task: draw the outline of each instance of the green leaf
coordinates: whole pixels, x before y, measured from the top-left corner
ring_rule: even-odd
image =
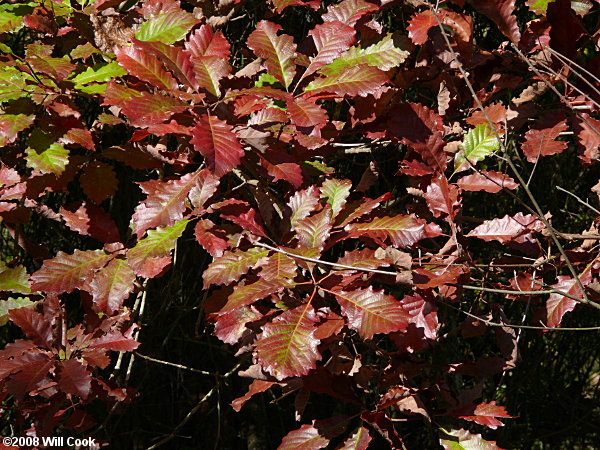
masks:
[[[34,305],[36,303],[31,301],[26,297],[18,297],[14,298],[10,297],[6,300],[0,301],[0,327],[6,324],[8,320],[8,314],[10,310],[17,309]]]
[[[385,83],[388,79],[385,73],[378,68],[364,64],[362,65],[349,67],[341,72],[331,73],[324,77],[313,79],[305,89],[305,93],[313,91],[317,93],[327,92],[334,93],[340,96],[348,95],[351,96],[365,96],[374,92]]]
[[[349,180],[340,180],[331,178],[324,181],[320,189],[321,193],[321,198],[325,198],[327,202],[332,208],[332,218],[335,218],[346,204],[346,200],[350,193],[352,182]]]
[[[0,33],[13,32],[19,29],[23,26],[22,18],[9,12],[5,11],[0,11]]]
[[[5,66],[0,69],[0,104],[7,101],[15,100],[24,96],[28,95],[32,88],[26,84],[26,81],[31,80],[31,76],[10,66]]]
[[[440,443],[444,448],[446,450],[502,450],[497,446],[495,441],[490,441],[484,440],[480,434],[473,434],[466,430],[462,429],[448,431],[440,427],[440,430],[444,436],[440,438]]]
[[[545,15],[549,4],[554,2],[556,0],[528,0],[526,3],[530,10],[536,14]]]
[[[101,84],[93,84],[86,86],[75,86],[75,88],[84,93],[92,95],[95,94],[103,94],[105,93],[108,86],[105,82]]]
[[[468,169],[468,161],[474,166],[476,163],[500,149],[500,143],[487,123],[478,124],[474,129],[469,131],[462,142],[460,150],[455,156],[455,160],[454,164],[455,172]]]
[[[199,22],[193,15],[184,11],[163,11],[159,14],[151,18],[140,26],[139,30],[135,33],[135,37],[141,41],[158,41],[168,45],[172,44],[184,38],[191,28]]]
[[[0,291],[9,291],[17,293],[30,293],[31,291],[29,285],[29,276],[25,268],[21,266],[17,266],[13,268],[6,267],[4,263],[0,262]]]
[[[44,174],[52,173],[56,175],[60,175],[64,171],[69,159],[69,150],[57,143],[54,143],[46,149],[39,152],[29,146],[26,151],[27,154],[26,161],[27,166]]]
[[[268,73],[262,73],[259,77],[255,83],[255,87],[272,86],[279,82],[274,76]]]
[[[320,70],[320,72],[327,75],[344,72],[347,68],[363,64],[370,66],[376,67],[383,71],[386,71],[401,64],[409,56],[409,52],[395,47],[391,34],[388,34],[379,42],[364,49],[354,46],[331,63]]]
[[[9,114],[0,115],[0,147],[15,141],[19,132],[29,127],[35,122],[35,115],[17,114],[15,115]]]
[[[225,252],[222,256],[214,258],[213,262],[207,267],[203,274],[204,283],[205,289],[212,284],[227,284],[237,280],[258,262],[259,259],[268,255],[268,250],[257,248],[252,248],[245,252],[241,251]]]
[[[116,61],[109,62],[110,63],[93,67],[89,67],[83,72],[70,79],[77,85],[76,88],[80,89],[80,86],[94,82],[105,82],[116,77],[127,75],[127,71],[120,67]]]

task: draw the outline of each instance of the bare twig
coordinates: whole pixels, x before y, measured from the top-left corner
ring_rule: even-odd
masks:
[[[597,209],[592,206],[587,202],[583,200],[579,197],[573,193],[559,186],[556,186],[557,189],[569,195],[570,195],[576,199],[582,204],[586,206],[593,211],[599,215],[600,215],[600,210]]]
[[[204,375],[213,376],[220,376],[217,374],[197,369],[179,364],[174,363],[153,358],[142,354],[138,352],[135,352],[135,355],[143,359],[167,366],[174,367],[185,370]]]

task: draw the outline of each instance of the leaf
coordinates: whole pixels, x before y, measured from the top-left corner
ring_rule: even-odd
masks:
[[[527,0],[526,4],[532,12],[537,13],[535,14],[545,15],[548,7],[548,4],[553,2],[556,0]]]
[[[216,227],[214,223],[208,219],[201,219],[196,224],[194,231],[194,235],[198,243],[214,258],[222,256],[225,250],[229,247],[229,243],[224,232]]]
[[[582,113],[579,118],[581,120],[576,120],[574,124],[573,129],[577,137],[579,149],[579,157],[583,160],[585,164],[590,164],[594,161],[600,160],[600,120],[592,118],[589,114]]]
[[[88,67],[85,71],[69,79],[76,84],[76,89],[80,86],[96,82],[105,82],[110,80],[113,78],[127,75],[127,71],[120,67],[116,61],[112,61],[112,62],[105,64],[92,67]]]
[[[344,0],[337,4],[329,6],[326,13],[322,17],[325,22],[337,20],[349,26],[354,27],[358,21],[362,16],[378,10],[378,6],[364,0]]]
[[[499,192],[503,189],[516,189],[518,186],[512,178],[505,174],[499,172],[483,170],[461,178],[457,182],[458,186],[465,191],[483,191],[491,193],[495,193]]]
[[[148,229],[157,227],[170,225],[175,222],[182,219],[186,208],[186,199],[191,190],[199,184],[202,171],[198,171],[184,175],[180,178],[166,181],[152,180],[146,182],[138,183],[144,192],[148,195],[147,199],[142,202],[135,208],[135,212],[132,218],[138,238],[142,236]]]
[[[348,438],[338,450],[366,450],[371,442],[372,438],[370,435],[368,430],[365,427],[361,426],[357,428],[353,435]]]
[[[0,117],[0,146],[3,147],[14,142],[18,138],[18,133],[30,127],[35,122],[35,115],[17,114],[16,115],[10,114],[2,114]]]
[[[378,258],[375,251],[368,248],[365,248],[360,250],[347,251],[344,256],[338,259],[337,264],[339,264],[361,268],[373,269],[377,269],[381,267],[387,267],[391,265],[390,260],[386,259]]]
[[[331,207],[332,215],[332,219],[336,217],[345,206],[347,197],[349,196],[352,186],[352,182],[349,180],[339,180],[332,178],[330,178],[324,181],[320,189],[321,193],[321,198],[325,198],[327,202]]]
[[[219,315],[215,323],[214,335],[218,337],[222,341],[231,345],[236,344],[243,337],[244,333],[250,331],[246,324],[262,318],[263,316],[257,309],[252,306],[242,306]]]
[[[327,92],[342,96],[348,95],[351,96],[365,96],[369,94],[373,94],[378,88],[388,81],[386,74],[377,68],[365,64],[351,67],[344,71],[331,74],[327,76],[314,79],[303,91],[315,94]]]
[[[239,279],[241,275],[245,274],[249,269],[253,268],[260,259],[268,255],[268,250],[254,247],[246,251],[235,250],[231,252],[225,252],[222,256],[214,258],[212,263],[207,267],[203,273],[204,287],[206,289],[212,284],[228,284]]]
[[[140,127],[145,127],[163,122],[168,119],[174,114],[186,111],[190,106],[178,99],[156,93],[154,94],[146,92],[142,92],[141,96],[124,102],[121,107],[123,114],[125,114],[132,125]]]
[[[423,329],[425,337],[432,340],[437,339],[437,330],[439,326],[439,323],[437,315],[437,310],[434,303],[422,297],[418,292],[413,295],[407,295],[402,300],[402,305],[409,315],[408,322],[413,324],[418,328]]]
[[[129,45],[130,46],[116,48],[115,53],[119,65],[125,69],[130,74],[156,87],[167,90],[178,90],[178,84],[171,74],[165,70],[162,64],[156,56],[150,54],[135,46]]]
[[[468,132],[461,145],[459,152],[455,154],[454,168],[455,172],[466,170],[470,165],[475,166],[481,160],[500,149],[500,143],[487,123],[478,125]]]
[[[111,315],[120,310],[124,301],[134,289],[135,285],[135,275],[132,269],[126,260],[116,258],[111,261],[101,270],[96,273],[90,284],[90,288],[94,303],[99,309],[99,310]]]
[[[521,36],[515,13],[515,0],[479,0],[473,3],[473,8],[478,12],[486,16],[494,22],[502,33],[512,41],[515,45],[519,43]]]
[[[467,234],[468,237],[475,237],[487,241],[496,240],[502,243],[510,241],[531,230],[541,231],[544,227],[541,221],[536,217],[532,215],[525,215],[518,213],[512,217],[507,215],[502,218],[497,218],[486,221]]]
[[[132,335],[136,327],[135,325],[124,332],[114,329],[95,339],[89,344],[88,349],[106,349],[114,351],[129,352],[134,351],[140,344],[139,342],[135,341]]]
[[[89,395],[91,388],[91,383],[92,379],[90,371],[87,370],[85,366],[75,359],[68,359],[70,360],[59,361],[57,366],[58,370],[57,377],[58,387],[65,393],[78,396],[85,400]]]
[[[288,284],[295,278],[297,270],[296,262],[291,258],[279,252],[276,252],[258,264],[262,269],[260,273],[261,278],[268,280],[276,280],[284,284]]]
[[[295,163],[290,163],[272,164],[264,159],[262,159],[261,164],[266,168],[269,175],[273,177],[273,181],[284,180],[293,185],[295,188],[299,188],[303,183],[302,167]]]
[[[231,72],[231,68],[228,61],[230,54],[230,45],[221,32],[214,33],[212,28],[208,25],[203,25],[191,35],[188,41],[185,45],[191,56],[191,59],[200,87],[206,89],[215,96],[220,97],[220,92],[219,81]]]
[[[322,250],[326,242],[329,237],[332,225],[332,216],[330,208],[324,208],[321,212],[309,217],[297,221],[295,229],[299,247],[305,248]]]
[[[171,45],[167,45],[161,42],[148,42],[136,41],[135,44],[139,47],[151,53],[160,59],[173,73],[180,83],[196,90],[200,87],[194,71],[190,52],[179,47]]]
[[[113,257],[100,250],[90,250],[84,251],[76,249],[72,256],[63,252],[59,252],[55,258],[45,260],[42,267],[31,276],[32,285],[31,287],[32,291],[41,291],[59,293],[70,293],[75,289],[82,288],[84,282],[97,270],[105,266]]]
[[[0,300],[0,326],[3,326],[7,323],[9,311],[32,306],[36,303],[31,301],[26,297],[18,297],[14,298],[10,297],[5,300]]]
[[[424,197],[431,212],[437,218],[443,215],[448,216],[449,220],[453,221],[456,215],[456,212],[460,206],[460,202],[458,198],[460,193],[456,185],[449,184],[447,179],[442,173],[440,175],[432,179],[431,183],[427,188]]]
[[[141,25],[135,33],[135,37],[141,41],[158,41],[168,45],[172,44],[184,38],[191,28],[199,22],[193,15],[182,10],[172,10],[168,11],[162,11],[157,15],[152,17]]]
[[[309,216],[316,208],[319,203],[319,193],[315,186],[311,186],[303,191],[298,191],[291,196],[288,202],[288,205],[292,212],[290,219],[290,224],[294,230],[297,225],[299,220],[301,220]]]
[[[301,97],[297,97],[287,102],[287,112],[290,116],[292,123],[298,127],[323,127],[327,122],[328,117],[327,112],[312,100]]]
[[[303,76],[306,77],[322,67],[332,62],[348,49],[355,41],[355,30],[352,28],[336,20],[321,23],[308,33],[313,39],[318,54],[312,58],[309,66]]]
[[[265,20],[261,20],[257,25],[256,28],[249,36],[247,42],[248,47],[259,57],[264,59],[269,73],[279,80],[284,86],[287,89],[295,77],[296,69],[294,61],[296,57],[296,45],[293,41],[292,37],[285,34],[279,35],[276,33],[281,30],[281,26]]]
[[[119,231],[111,215],[100,207],[84,201],[80,204],[78,208],[72,207],[69,208],[61,207],[59,212],[68,227],[72,230],[82,235],[91,237],[105,243],[116,242],[120,240]]]
[[[362,339],[372,339],[373,335],[381,333],[385,334],[406,329],[410,316],[404,309],[399,301],[392,296],[386,295],[381,291],[375,292],[370,285],[367,289],[360,289],[347,292],[345,291],[333,292],[341,308],[342,315],[347,319],[348,327],[357,331]]]
[[[542,156],[546,156],[561,153],[567,148],[567,142],[556,140],[560,133],[568,129],[565,119],[550,127],[546,127],[542,129],[531,129],[525,134],[525,138],[522,144],[522,150],[529,162],[534,163]]]
[[[357,223],[346,225],[344,229],[349,232],[351,237],[358,237],[365,236],[382,240],[389,239],[396,247],[408,247],[426,237],[425,226],[425,222],[417,218],[413,215],[405,216],[397,215],[399,216],[389,216],[376,218],[369,222],[365,223]]]
[[[495,441],[490,441],[484,440],[480,434],[473,434],[466,430],[462,429],[448,431],[441,428],[440,429],[443,435],[440,439],[440,443],[444,448],[446,450],[503,450],[496,445]]]
[[[91,161],[84,169],[79,180],[81,186],[86,196],[98,204],[111,197],[116,193],[119,182],[113,169],[110,165],[100,161]]]
[[[234,309],[251,304],[258,300],[265,298],[282,290],[291,284],[292,280],[288,279],[271,279],[259,278],[259,280],[253,283],[242,285],[238,284],[234,286],[234,292],[229,296],[226,304],[221,308],[220,313],[226,313]]]
[[[53,339],[53,323],[41,314],[28,307],[23,307],[16,309],[9,309],[8,314],[9,318],[16,326],[20,327],[24,334],[35,343],[38,347],[48,348],[52,347]]]
[[[183,233],[189,221],[190,220],[181,220],[172,225],[153,230],[149,230],[146,237],[142,239],[132,248],[127,251],[127,261],[136,274],[136,275],[147,278],[152,278],[158,275],[171,261],[171,251],[175,247],[177,240]]]
[[[383,71],[387,71],[402,64],[410,53],[395,46],[391,34],[387,34],[382,40],[364,49],[357,47],[353,47],[322,69],[321,72],[327,75],[340,72],[346,70],[350,67],[358,65],[366,65],[376,67]]]
[[[439,26],[434,14],[429,10],[421,12],[414,15],[409,21],[409,25],[407,26],[408,36],[415,45],[422,45],[429,41],[428,33],[431,28]]]
[[[29,276],[24,266],[7,267],[4,263],[0,261],[0,291],[8,291],[18,293],[23,293],[27,294],[30,293],[29,280]]]
[[[259,393],[264,392],[277,383],[272,381],[268,381],[256,379],[255,378],[250,385],[247,393],[243,396],[236,399],[232,401],[231,405],[233,409],[238,413],[244,405],[250,398]]]
[[[551,293],[546,303],[547,318],[546,325],[551,328],[559,327],[564,315],[574,309],[580,303],[575,300],[557,293]],[[581,298],[583,295],[576,280],[568,276],[562,276],[558,275],[558,282],[551,287],[559,290],[576,297]],[[578,277],[584,286],[591,282],[591,270],[592,264]]]
[[[46,353],[39,353],[29,352],[23,354],[15,360],[17,372],[12,374],[9,380],[4,382],[6,390],[15,397],[17,401],[22,402],[26,394],[46,384],[50,381],[47,377],[49,370],[54,366],[54,361],[48,357]]]
[[[291,431],[284,437],[277,450],[316,450],[324,448],[329,444],[329,439],[319,434],[319,430],[314,425],[308,424],[304,424],[299,429]]]
[[[316,328],[317,317],[310,303],[285,312],[276,318],[270,323],[263,326],[263,331],[256,342],[255,351],[257,360],[265,370],[280,380],[290,377],[304,375],[316,367],[316,363],[321,357],[317,349],[319,342],[314,336]]]
[[[217,177],[221,177],[240,164],[244,151],[238,140],[237,134],[233,130],[232,126],[214,116],[207,114],[203,114],[199,119],[192,132],[193,136],[191,142],[196,150],[204,156],[210,169]]]
[[[55,58],[47,56],[42,57],[34,56],[33,55],[28,57],[28,63],[34,70],[51,76],[59,81],[63,80],[74,71],[76,66],[69,62],[68,58]]]
[[[366,198],[348,205],[343,212],[344,219],[341,224],[342,227],[361,217],[369,213],[379,206],[383,202],[388,200],[392,197],[390,193],[386,193],[375,199]]]
[[[450,414],[465,420],[471,421],[495,430],[496,429],[504,425],[501,421],[497,419],[498,417],[505,418],[511,418],[512,416],[508,415],[505,408],[502,406],[498,406],[495,401],[488,403],[484,402],[478,405],[474,405],[451,413]]]
[[[39,152],[29,146],[26,150],[27,157],[25,157],[27,166],[43,174],[48,174],[50,173],[58,176],[63,173],[69,161],[69,150],[65,149],[62,145],[55,143],[40,151]]]

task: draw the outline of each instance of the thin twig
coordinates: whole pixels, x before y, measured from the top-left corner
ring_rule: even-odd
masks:
[[[135,352],[135,355],[143,359],[164,365],[174,367],[185,370],[204,375],[213,376],[220,376],[217,374],[197,369],[179,364],[174,363],[153,358],[149,356],[142,354],[138,352]]]
[[[583,200],[579,197],[573,193],[559,186],[556,186],[557,189],[569,195],[570,195],[576,199],[582,204],[586,206],[599,215],[600,215],[600,210],[597,209],[592,206],[587,202]]]

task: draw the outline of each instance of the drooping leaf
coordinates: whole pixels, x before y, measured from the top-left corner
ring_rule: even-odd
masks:
[[[78,288],[82,287],[84,282],[97,270],[105,266],[113,257],[100,250],[91,250],[83,251],[78,249],[71,255],[67,254],[63,252],[59,252],[55,258],[45,260],[41,268],[31,276],[32,285],[31,287],[32,291],[40,291],[60,293],[65,292],[69,293]]]
[[[440,175],[432,179],[431,183],[427,188],[424,197],[430,210],[435,217],[439,217],[442,215],[446,215],[452,222],[460,205],[459,198],[459,190],[456,185],[448,183],[447,179],[442,173]]]
[[[313,94],[328,92],[343,96],[347,95],[352,96],[365,96],[373,93],[381,86],[388,81],[386,74],[378,68],[363,64],[351,67],[344,71],[333,73],[327,76],[314,79],[305,89],[305,92],[309,92]]]
[[[183,233],[189,221],[190,220],[180,220],[172,225],[148,231],[147,236],[139,241],[136,246],[128,250],[127,255],[127,260],[130,266],[138,276],[152,278],[158,275],[171,261],[171,252],[175,246],[177,240]]]
[[[148,195],[147,199],[142,202],[135,208],[135,212],[132,218],[135,225],[135,232],[139,238],[150,228],[169,225],[183,218],[183,214],[186,209],[185,201],[189,193],[194,187],[201,188],[201,186],[197,186],[200,181],[201,170],[184,175],[180,178],[166,181],[152,180],[146,182],[138,183],[144,192]]]
[[[351,27],[346,25],[336,20],[328,21],[318,25],[308,33],[313,39],[317,52],[303,76],[305,77],[313,73],[322,67],[332,62],[348,49],[355,41],[355,30]]]
[[[233,409],[238,413],[244,405],[250,398],[259,393],[264,392],[277,383],[270,381],[255,379],[250,385],[247,393],[243,396],[236,399],[232,401],[231,405]]]
[[[0,291],[6,291],[25,294],[30,293],[29,278],[27,271],[23,266],[8,267],[2,262],[0,262]]]
[[[495,441],[490,441],[484,440],[480,434],[473,434],[468,431],[463,429],[453,430],[448,430],[440,429],[442,435],[440,438],[440,444],[447,450],[503,450],[497,446]]]
[[[484,123],[477,126],[468,132],[463,141],[458,152],[455,156],[454,167],[455,171],[465,170],[471,166],[475,166],[479,161],[492,154],[500,149],[500,143],[488,124]]]
[[[152,17],[141,25],[134,36],[141,41],[158,41],[168,45],[172,44],[182,39],[189,32],[191,28],[199,22],[193,15],[182,10],[174,11],[162,11],[157,15]]]
[[[525,215],[518,213],[512,217],[507,215],[502,218],[497,218],[486,221],[471,231],[467,236],[472,237],[476,237],[485,241],[497,240],[502,243],[516,238],[523,234],[532,230],[539,231],[544,228],[543,223],[536,217],[532,215]]]
[[[372,438],[369,433],[369,432],[365,427],[361,426],[362,427],[357,428],[355,432],[349,438],[344,441],[343,446],[338,450],[366,450],[371,442]]]
[[[542,156],[546,156],[561,153],[567,148],[567,142],[556,140],[560,133],[568,129],[565,119],[550,127],[546,127],[542,129],[531,129],[525,134],[525,138],[522,144],[522,150],[529,162],[534,163]]]
[[[92,379],[90,370],[89,372],[84,365],[75,359],[68,359],[70,360],[59,361],[58,364],[57,378],[58,386],[62,391],[68,394],[76,395],[85,400],[88,396],[90,392]]]
[[[291,431],[284,438],[276,450],[318,450],[326,447],[329,443],[329,439],[319,433],[319,430],[312,424],[304,424],[299,429]]]
[[[232,126],[212,115],[205,114],[198,121],[196,127],[192,130],[193,136],[191,142],[196,150],[204,156],[207,162],[208,167],[214,172],[217,177],[221,177],[233,169],[239,164],[244,153]]]
[[[461,178],[457,182],[458,186],[465,191],[483,191],[491,193],[495,193],[499,192],[503,189],[508,189],[512,190],[517,188],[518,186],[512,178],[505,174],[500,172],[483,170]]]
[[[324,181],[320,189],[321,193],[321,198],[325,198],[327,202],[331,207],[332,215],[332,219],[336,217],[345,206],[347,197],[349,196],[352,186],[352,182],[349,180],[341,180],[330,178]]]
[[[99,309],[109,315],[113,314],[120,309],[124,301],[134,289],[135,275],[132,269],[126,260],[115,258],[107,264],[107,266],[95,274],[93,279],[90,283],[90,288],[94,302]]]
[[[239,251],[225,252],[222,256],[214,258],[212,263],[203,271],[204,287],[207,288],[212,284],[228,284],[239,279],[241,275],[245,274],[249,269],[253,268],[260,259],[268,255],[268,250],[254,247],[246,251]]]
[[[592,164],[593,161],[600,159],[600,120],[592,117],[588,114],[582,113],[579,120],[575,121],[573,128],[578,140],[579,152],[580,153],[579,157],[583,160],[585,164]]]
[[[394,246],[403,247],[408,247],[426,237],[425,226],[425,222],[412,215],[406,216],[398,216],[389,216],[376,218],[369,222],[365,223],[355,223],[346,225],[345,230],[349,232],[352,237],[368,236],[369,237],[384,240],[389,239]]]
[[[53,323],[46,317],[42,314],[35,311],[32,308],[26,307],[15,309],[10,309],[8,312],[9,319],[24,332],[26,336],[34,342],[38,346],[45,348],[50,348],[54,339],[53,332]]]
[[[366,65],[376,67],[383,71],[387,71],[401,64],[409,56],[409,52],[401,49],[395,46],[391,34],[388,34],[380,41],[364,49],[357,47],[353,47],[322,69],[321,72],[325,74],[338,73],[356,65]]]
[[[115,53],[119,65],[125,69],[130,74],[157,87],[169,91],[178,89],[178,83],[173,77],[164,67],[158,58],[154,55],[150,54],[135,46],[131,45],[126,47],[120,47],[115,49]]]
[[[546,325],[551,328],[558,327],[560,324],[564,315],[572,310],[577,306],[579,302],[575,300],[557,293],[551,293],[546,303],[547,318]],[[582,293],[578,283],[573,277],[566,276],[558,276],[558,283],[552,285],[552,287],[578,298],[582,298]],[[592,264],[582,273],[579,276],[579,280],[584,286],[591,282],[591,270]]]
[[[35,305],[35,302],[30,301],[28,297],[18,297],[14,298],[10,297],[6,300],[0,300],[0,327],[6,324],[8,320],[8,314],[10,310],[18,309]]]
[[[38,151],[34,148],[28,147],[26,151],[26,160],[27,166],[43,174],[50,174],[59,175],[64,172],[65,168],[69,161],[69,150],[57,143],[53,143],[48,148]]]
[[[314,336],[316,328],[317,317],[311,305],[307,304],[287,311],[277,317],[270,323],[263,326],[263,331],[256,344],[255,351],[257,359],[263,368],[279,380],[294,376],[306,375],[310,370],[316,367],[316,363],[321,357],[317,349],[319,342]]]
[[[285,34],[277,35],[282,27],[266,20],[262,20],[257,24],[256,29],[252,32],[247,41],[247,45],[256,55],[265,60],[269,72],[283,84],[287,89],[295,77],[296,69],[295,65],[296,49],[296,45],[293,41],[292,37]]]
[[[322,17],[324,21],[332,21],[336,20],[341,22],[346,25],[353,27],[355,26],[357,22],[362,16],[378,10],[378,6],[364,0],[343,0],[342,2],[329,6],[326,13]]]
[[[334,292],[337,300],[340,305],[342,314],[347,320],[348,326],[352,329],[356,330],[363,339],[371,339],[373,335],[381,333],[386,334],[397,331],[401,331],[407,327],[410,316],[399,301],[393,297],[385,294],[381,291],[376,292],[370,285],[367,289],[362,289],[346,292],[344,291]]]

